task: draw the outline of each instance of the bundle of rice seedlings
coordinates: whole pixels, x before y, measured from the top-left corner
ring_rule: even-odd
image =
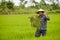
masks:
[[[39,20],[38,15],[33,15],[35,16],[31,16],[30,19],[31,25],[32,27],[36,27],[39,28],[40,26],[40,18]]]

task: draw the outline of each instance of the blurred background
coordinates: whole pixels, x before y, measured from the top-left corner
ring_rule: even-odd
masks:
[[[51,11],[51,12],[60,12],[60,0],[0,0],[0,14],[21,14],[22,12],[24,13],[25,12],[28,13],[28,14],[33,11],[32,10],[35,12],[36,12],[37,9],[40,9],[40,8],[45,9],[45,10],[50,12]],[[29,11],[27,12],[27,9],[29,9]],[[33,9],[35,9],[34,11]],[[32,8],[34,8],[32,9]],[[20,12],[20,11],[22,11]],[[18,10],[18,11],[17,11]],[[30,10],[31,10],[31,11]],[[17,13],[16,13],[17,12]]]

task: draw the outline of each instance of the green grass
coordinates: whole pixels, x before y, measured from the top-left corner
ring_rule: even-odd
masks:
[[[24,14],[22,15],[0,15],[0,40],[60,40],[60,14],[48,14],[50,17],[50,21],[48,21],[47,31],[47,35],[44,37],[40,36],[42,37],[36,38],[35,35],[36,28],[31,27],[29,20],[29,18],[27,18],[31,15],[29,14]]]

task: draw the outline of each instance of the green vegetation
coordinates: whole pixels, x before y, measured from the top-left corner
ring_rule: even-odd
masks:
[[[50,17],[50,21],[48,22],[47,33],[46,37],[42,37],[42,36],[38,38],[36,38],[34,34],[35,34],[36,28],[31,27],[29,18],[27,17],[29,17],[33,14],[22,14],[20,15],[0,15],[0,40],[60,40],[60,14],[48,14]]]
[[[18,7],[14,6],[14,4],[13,3],[9,1],[10,2],[5,2],[5,0],[2,0],[2,3],[0,3],[0,40],[60,40],[60,13],[59,15],[60,11],[60,7],[59,6],[54,4],[52,5],[41,4],[45,1],[41,1],[43,2],[39,4],[35,2],[35,4],[37,4],[35,7],[31,6],[33,7],[25,8],[24,5],[23,6],[21,2],[21,6]],[[51,19],[48,23],[47,31],[47,35],[44,37],[40,36],[42,37],[36,38],[34,34],[35,34],[36,28],[32,27],[31,28],[30,18],[28,18],[36,13],[36,11],[40,8],[41,8],[45,10],[50,14],[47,15],[49,15]],[[23,0],[20,1],[23,2]]]
[[[39,30],[40,26],[40,21],[38,17],[38,15],[34,15],[30,17],[31,26],[34,27],[38,28]]]
[[[21,5],[17,7],[13,5],[15,4],[14,3],[10,1],[6,2],[5,0],[1,2],[0,5],[0,15],[4,15],[17,14],[32,14],[37,11],[37,10],[41,8],[49,12],[55,13],[56,12],[60,13],[60,6],[59,6],[56,4],[49,5],[44,2],[44,0],[41,1],[43,2],[40,3],[38,3],[34,1],[32,2],[36,4],[35,8],[34,6],[33,6],[26,8],[24,6],[27,2],[24,4],[22,4],[22,2],[25,0],[21,0],[21,4]]]
[[[7,2],[1,2],[0,5],[0,9],[2,9],[3,10],[8,8],[9,9],[13,9],[14,7],[14,3],[13,3],[9,1]]]

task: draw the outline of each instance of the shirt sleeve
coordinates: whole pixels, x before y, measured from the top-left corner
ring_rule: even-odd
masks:
[[[47,16],[45,16],[45,20],[49,20],[51,19]]]

